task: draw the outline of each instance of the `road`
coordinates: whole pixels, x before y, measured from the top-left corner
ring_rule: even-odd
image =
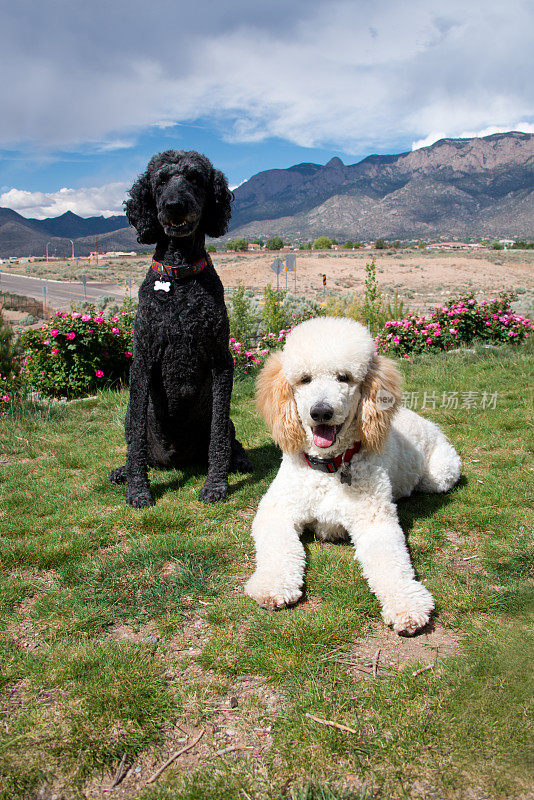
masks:
[[[44,297],[44,291],[46,287],[46,303],[54,308],[70,308],[72,302],[81,302],[85,300],[89,302],[94,302],[101,297],[113,297],[120,301],[128,294],[124,288],[113,284],[87,282],[85,289],[82,282],[70,281],[66,282],[28,277],[10,273],[0,272],[0,291],[9,292],[43,301]],[[133,285],[132,293],[135,298],[138,289]]]

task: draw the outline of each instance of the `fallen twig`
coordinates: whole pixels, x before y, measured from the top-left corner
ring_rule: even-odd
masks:
[[[109,788],[103,791],[110,791],[120,784],[123,779],[129,770],[131,765],[126,766],[127,753],[125,752],[122,758],[114,777],[112,782]]]
[[[246,746],[236,745],[230,747],[224,748],[217,751],[215,753],[211,758],[213,758],[237,751],[248,750],[253,750],[253,746]]]
[[[190,750],[197,744],[206,731],[202,730],[201,731],[197,738],[191,743],[180,750],[175,752],[146,782],[148,784],[155,782],[165,769],[169,766],[181,755],[186,752]]]
[[[344,731],[354,734],[358,734],[358,731],[351,728],[332,721],[316,717],[306,712],[305,715],[308,718],[318,723]]]
[[[412,673],[413,678],[414,677],[426,671],[430,670],[434,668],[434,662],[433,664],[429,664],[413,672]]]
[[[378,668],[378,663],[381,651],[380,647],[376,652],[373,658],[372,665],[373,676],[377,678]]]
[[[469,561],[475,559],[479,557],[478,555],[474,555],[469,557],[465,557],[461,560],[465,561]]]

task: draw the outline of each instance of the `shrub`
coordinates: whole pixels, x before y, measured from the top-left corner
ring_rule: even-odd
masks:
[[[109,387],[127,379],[132,356],[133,305],[125,303],[125,309],[117,316],[104,318],[101,314],[76,312],[67,313],[57,312],[52,321],[40,329],[26,331],[21,338],[24,355],[22,374],[25,383],[43,395],[74,397],[90,393],[101,387]]]
[[[375,241],[375,249],[385,249],[387,248],[387,244],[384,239],[381,238]]]
[[[284,245],[282,238],[278,235],[267,240],[266,245],[266,249],[272,251],[281,250]]]
[[[233,337],[229,338],[229,347],[234,363],[234,374],[237,379],[242,378],[250,374],[253,369],[262,363],[263,358],[267,351],[254,352],[247,348],[246,344],[240,342]]]
[[[245,292],[244,286],[240,285],[234,291],[230,297],[229,304],[229,312],[230,334],[233,338],[240,342],[249,343],[256,337],[257,321],[252,309],[251,301]]]
[[[216,248],[214,244],[211,243],[207,245],[206,249],[208,253],[213,253],[217,252]]]
[[[440,307],[428,317],[412,315],[400,321],[387,321],[375,341],[379,352],[406,357],[410,354],[455,348],[460,344],[470,344],[475,341],[518,344],[526,341],[534,327],[532,321],[512,312],[510,304],[514,296],[507,294],[502,294],[499,299],[478,302],[471,296],[451,300],[444,306]]]
[[[312,248],[312,243],[310,242],[306,242],[308,243],[301,244],[299,247],[300,250],[311,250]]]
[[[269,283],[264,290],[264,304],[262,310],[262,317],[264,329],[266,333],[277,332],[288,326],[288,321],[283,303],[286,293],[281,290],[274,290]]]
[[[313,249],[331,249],[333,243],[329,237],[323,236],[315,239],[313,243]]]
[[[5,321],[0,310],[0,375],[9,377],[17,372],[17,356],[19,352],[15,339],[13,329],[10,324]]]

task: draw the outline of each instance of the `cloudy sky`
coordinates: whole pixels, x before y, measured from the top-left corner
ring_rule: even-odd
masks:
[[[302,161],[327,162],[334,154],[351,164],[371,153],[400,153],[447,136],[483,135],[504,130],[534,131],[534,49],[532,45],[534,10],[532,0],[295,0],[194,0],[0,0],[1,17],[0,36],[0,205],[12,207],[25,216],[55,216],[69,209],[83,215],[120,213],[125,191],[153,153],[170,148],[199,149],[226,173],[233,187],[262,169],[283,168]]]

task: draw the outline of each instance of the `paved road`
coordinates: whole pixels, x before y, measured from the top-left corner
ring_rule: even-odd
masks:
[[[4,272],[0,272],[0,291],[9,292],[30,297],[42,301],[44,297],[44,287],[46,287],[46,304],[56,308],[70,308],[71,302],[81,302],[85,300],[92,302],[103,296],[113,297],[120,301],[128,294],[123,287],[112,284],[87,282],[85,289],[82,282],[59,281],[29,277]],[[131,294],[135,297],[137,293],[137,287],[133,285]]]

